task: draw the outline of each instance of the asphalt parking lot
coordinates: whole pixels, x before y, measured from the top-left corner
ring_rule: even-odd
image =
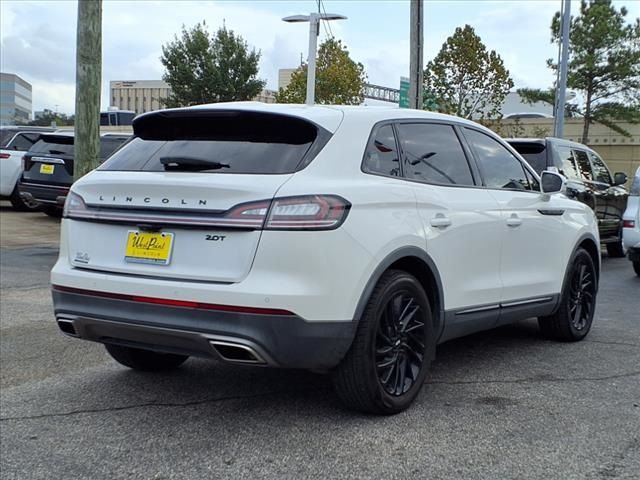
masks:
[[[16,213],[4,201],[0,205],[0,474],[3,479],[93,478],[97,479],[295,478],[546,479],[640,479],[640,281],[626,259],[605,259],[595,323],[588,340],[570,345],[543,340],[532,320],[446,343],[438,348],[438,356],[423,392],[411,410],[392,417],[371,417],[345,411],[334,396],[327,378],[310,372],[243,368],[193,358],[172,373],[143,374],[130,371],[112,361],[100,345],[71,339],[60,334],[54,322],[47,275],[57,256],[58,222],[41,214]]]

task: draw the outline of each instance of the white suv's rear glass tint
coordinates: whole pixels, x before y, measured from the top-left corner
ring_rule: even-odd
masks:
[[[288,116],[250,112],[218,111],[193,111],[183,110],[162,112],[141,117],[134,122],[134,133],[137,137],[115,153],[100,169],[116,171],[180,171],[234,174],[278,174],[293,173],[309,161],[309,157],[318,152],[322,145],[314,145],[319,136],[326,140],[328,132],[321,132],[321,128],[305,120]]]

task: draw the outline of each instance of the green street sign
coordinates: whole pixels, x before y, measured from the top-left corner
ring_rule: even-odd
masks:
[[[405,77],[400,77],[400,89],[399,108],[410,108],[409,97],[409,78]]]

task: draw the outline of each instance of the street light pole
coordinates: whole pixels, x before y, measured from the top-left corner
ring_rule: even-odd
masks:
[[[311,13],[309,16],[309,46],[306,94],[306,105],[311,106],[315,103],[315,88],[316,66],[317,38],[319,34],[319,25],[320,23],[319,14]]]
[[[283,18],[283,21],[290,23],[309,22],[309,46],[307,76],[306,105],[312,106],[315,102],[315,88],[316,66],[317,38],[319,34],[319,26],[321,20],[332,20],[347,19],[347,17],[342,15],[327,13],[312,13],[308,15],[296,15]]]
[[[424,66],[423,61],[423,0],[411,0],[410,7],[410,61],[409,106],[414,109],[423,109],[423,70]]]
[[[560,71],[559,80],[557,88],[557,98],[554,125],[554,136],[558,138],[562,138],[564,133],[564,123],[566,96],[567,76],[569,49],[570,21],[571,17],[570,12],[571,0],[564,0],[563,14],[562,19],[561,41],[562,43],[560,63],[559,67]]]

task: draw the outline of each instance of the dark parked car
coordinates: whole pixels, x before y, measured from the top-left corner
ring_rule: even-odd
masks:
[[[557,138],[548,137],[541,139],[506,139],[518,151],[539,174],[545,170],[556,170],[567,178],[567,195],[588,205],[595,211],[598,221],[601,242],[606,245],[609,257],[624,257],[625,251],[622,242],[623,214],[626,208],[629,192],[621,186],[627,181],[627,175],[619,171],[612,176],[606,164],[596,152],[582,144]]]
[[[58,132],[58,133],[42,135],[39,141],[33,145],[23,158],[24,170],[18,187],[24,200],[40,202],[44,212],[53,216],[60,216],[66,196],[73,182],[74,166],[74,136],[72,132]],[[104,161],[131,137],[125,134],[103,133],[100,139],[100,162]]]

